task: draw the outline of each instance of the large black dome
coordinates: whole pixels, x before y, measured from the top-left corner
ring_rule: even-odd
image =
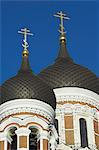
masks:
[[[31,99],[35,99],[40,100],[44,102],[49,104],[50,105],[55,109],[56,103],[54,94],[51,88],[38,77],[32,73],[32,72],[29,65],[28,59],[29,58],[25,57],[24,56],[21,68],[16,76],[11,78],[4,83],[1,87],[1,100],[0,102],[1,104],[10,100],[19,99],[26,99],[24,98]]]
[[[64,87],[78,87],[88,89],[93,91],[99,94],[99,81],[97,76],[88,69],[79,65],[74,63],[72,59],[71,59],[69,55],[66,47],[66,43],[65,39],[60,41],[60,49],[58,57],[53,65],[48,66],[47,68],[40,72],[40,74],[38,76],[46,82],[52,89]]]

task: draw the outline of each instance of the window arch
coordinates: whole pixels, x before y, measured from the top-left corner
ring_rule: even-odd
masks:
[[[81,147],[86,148],[84,147],[88,147],[88,142],[87,131],[87,127],[86,120],[84,118],[80,118],[79,120],[80,126],[80,131],[81,143]]]

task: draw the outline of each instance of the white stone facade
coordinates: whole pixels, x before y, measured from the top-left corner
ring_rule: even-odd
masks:
[[[99,104],[99,95],[91,91],[85,89],[68,87],[69,88],[64,88],[54,89],[54,92],[56,96],[57,101],[56,114],[56,119],[58,120],[58,124],[59,136],[58,135],[54,125],[54,121],[55,113],[52,107],[45,103],[41,101],[34,99],[18,99],[6,102],[0,106],[0,117],[1,121],[0,128],[0,141],[4,141],[4,150],[7,150],[7,144],[9,141],[10,145],[12,140],[9,135],[8,137],[8,132],[11,127],[15,127],[18,129],[14,132],[17,134],[17,150],[29,150],[29,136],[30,132],[31,132],[29,128],[32,126],[38,129],[39,131],[38,138],[38,142],[40,139],[40,150],[45,150],[44,148],[43,141],[44,139],[48,141],[48,150],[98,150],[95,142],[94,127],[93,123],[94,119],[99,121],[99,110],[98,112]],[[67,115],[73,116],[73,129],[72,129],[74,133],[74,144],[69,146],[66,142],[65,131],[65,124],[64,117]],[[79,119],[83,117],[86,121],[87,125],[88,144],[89,148],[85,147],[86,148],[81,148],[81,141],[80,134]],[[19,146],[19,137],[21,136],[26,136],[27,138],[27,148],[22,147],[21,149]],[[58,137],[59,139],[59,143],[57,143]]]
[[[64,150],[65,149],[67,150],[71,147],[73,147],[69,149],[75,150],[78,149],[80,150],[85,149],[87,150],[89,148],[81,148],[80,130],[79,120],[80,118],[84,118],[85,119],[87,124],[88,140],[88,144],[90,149],[93,150],[97,150],[96,144],[95,143],[94,128],[93,124],[93,120],[97,119],[99,122],[99,110],[98,112],[99,106],[99,95],[91,91],[85,89],[73,87],[65,87],[63,88],[54,89],[54,92],[56,96],[57,100],[56,117],[58,119],[59,125],[59,137],[60,145],[63,144],[66,148],[61,149]],[[73,116],[73,122],[74,140],[74,145],[72,145],[66,146],[65,131],[64,115],[65,117],[68,113],[69,114],[72,116]],[[57,149],[59,149],[61,150],[60,148]],[[60,147],[62,146],[58,146]]]

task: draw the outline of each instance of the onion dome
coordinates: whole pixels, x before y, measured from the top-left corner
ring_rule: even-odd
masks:
[[[88,89],[95,92],[99,94],[99,80],[97,76],[92,72],[88,69],[82,66],[75,63],[69,55],[66,45],[66,39],[65,34],[61,29],[60,43],[60,48],[58,56],[56,60],[55,59],[55,63],[49,66],[45,69],[40,72],[38,76],[53,89],[57,88],[68,87],[78,87],[86,89]]]
[[[42,101],[48,104],[54,108],[54,110],[56,105],[55,98],[54,94],[51,88],[45,83],[35,75],[33,73],[30,67],[28,57],[28,50],[24,50],[22,56],[22,63],[17,75],[11,78],[6,81],[5,82],[1,87],[1,100],[0,102],[1,104],[8,101],[16,99],[36,99]]]

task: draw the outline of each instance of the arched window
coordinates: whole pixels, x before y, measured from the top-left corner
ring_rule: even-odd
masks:
[[[31,132],[29,136],[29,150],[37,150],[38,148],[37,137],[38,133],[38,129],[31,126],[29,129],[31,130]]]
[[[79,119],[80,125],[80,131],[81,143],[81,147],[86,148],[84,147],[88,147],[88,143],[87,132],[87,127],[86,120],[82,118]]]
[[[8,132],[9,137],[10,136],[12,140],[11,145],[8,144],[8,150],[10,149],[11,150],[17,150],[17,135],[15,134],[15,130],[17,130],[17,128],[15,127],[11,127],[9,131]],[[10,148],[9,149],[9,147],[10,147]]]

